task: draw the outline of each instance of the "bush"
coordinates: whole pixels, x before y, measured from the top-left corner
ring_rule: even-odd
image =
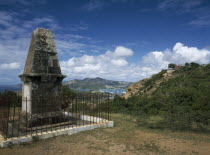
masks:
[[[173,68],[173,70],[176,66],[177,65],[172,63],[168,65],[168,68]]]
[[[21,103],[22,97],[17,94],[16,92],[8,90],[5,90],[4,92],[0,94],[0,98],[3,98],[10,101],[10,105],[11,104],[15,106],[21,106]]]
[[[116,112],[127,113],[128,111],[128,109],[126,108],[128,108],[125,98],[118,96],[120,95],[115,95],[114,99],[113,100],[112,108],[112,112]]]
[[[61,88],[62,93],[62,97],[65,99],[69,99],[73,100],[76,96],[76,93],[67,86],[66,85],[62,85],[62,90]]]

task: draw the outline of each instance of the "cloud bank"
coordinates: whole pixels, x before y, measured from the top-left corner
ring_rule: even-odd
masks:
[[[4,63],[6,64],[0,64],[0,69],[5,70],[18,69],[20,67],[19,63],[13,62],[15,63],[8,63],[10,64]]]
[[[167,49],[163,51],[152,51],[138,60],[140,61],[137,63],[128,62],[128,58],[134,56],[134,50],[121,46],[117,46],[114,51],[107,51],[103,54],[95,56],[88,55],[84,55],[80,57],[73,57],[66,61],[61,61],[61,66],[63,73],[72,78],[79,78],[81,79],[87,77],[100,77],[108,79],[117,80],[132,81],[136,81],[150,76],[153,74],[157,73],[161,70],[167,68],[169,63],[183,64],[187,62],[194,62],[202,64],[207,64],[210,60],[210,51],[206,49],[199,49],[195,47],[188,47],[183,44],[178,42],[174,46],[172,50]]]

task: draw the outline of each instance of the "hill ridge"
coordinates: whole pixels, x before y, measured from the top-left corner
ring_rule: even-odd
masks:
[[[131,84],[133,83],[131,82],[120,81],[108,80],[98,77],[94,78],[90,78],[88,77],[86,78],[85,78],[81,80],[77,79],[71,80],[67,82],[64,83],[65,86],[66,84],[69,88],[74,89],[87,89],[91,90],[108,89],[125,89]]]

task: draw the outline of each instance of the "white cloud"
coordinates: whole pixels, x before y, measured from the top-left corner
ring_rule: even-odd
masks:
[[[74,42],[61,39],[57,39],[55,40],[56,46],[60,51],[69,51],[71,49],[80,49],[86,45],[78,42]]]
[[[65,61],[61,61],[61,64],[62,70],[65,74],[69,75],[70,78],[77,78],[94,77],[98,76],[111,79],[112,77],[116,79],[116,77],[115,73],[119,74],[118,78],[121,79],[121,77],[125,77],[126,75],[127,74],[123,73],[123,70],[128,64],[127,60],[126,62],[126,57],[130,56],[134,53],[133,52],[132,50],[121,46],[120,48],[118,47],[112,52],[113,51],[108,51],[103,54],[96,56],[84,55],[80,57],[75,58],[75,57],[68,59],[70,60]],[[121,73],[118,72],[121,71]]]
[[[8,26],[10,22],[12,19],[12,17],[8,14],[6,14],[8,13],[4,11],[0,11],[0,18],[1,16],[0,21],[0,25],[7,26]]]
[[[158,4],[158,5],[157,9],[163,11],[167,10],[168,11],[172,11],[172,13],[183,14],[191,14],[193,20],[191,20],[191,21],[187,23],[192,26],[202,27],[210,25],[210,18],[209,13],[210,15],[210,9],[208,5],[206,5],[206,2],[209,0],[160,0]]]
[[[90,0],[89,2],[82,6],[81,10],[82,8],[82,10],[91,11],[101,8],[105,5],[104,4],[102,1],[93,0]]]
[[[111,60],[111,62],[113,65],[120,66],[124,66],[128,65],[128,62],[126,60],[122,59],[117,59],[119,60]]]
[[[4,63],[6,64],[0,64],[0,68],[1,70],[5,70],[18,69],[20,67],[19,63],[14,62],[12,63],[8,63],[10,64]]]
[[[162,10],[171,9],[175,10],[176,11],[189,12],[196,7],[200,6],[201,4],[205,3],[206,0],[189,0],[191,1],[187,0],[161,0],[158,5],[158,9]]]
[[[0,3],[0,5],[3,5],[1,6],[6,5],[10,5],[14,4],[20,6],[34,6],[38,5],[43,4],[47,1],[45,0],[40,1],[28,0],[1,0]]]
[[[174,47],[173,49],[173,53],[171,53],[171,57],[170,61],[172,61],[180,63],[191,62],[195,62],[203,64],[209,63],[209,54],[210,54],[208,50],[204,49],[199,50],[199,49],[195,47],[191,47],[185,46],[181,43],[177,43]]]
[[[167,68],[168,64],[170,63],[181,64],[185,64],[186,62],[190,63],[191,62],[195,62],[201,64],[206,64],[210,62],[210,51],[206,49],[199,49],[195,47],[190,47],[186,46],[181,43],[177,42],[179,43],[176,43],[172,50],[167,49],[164,51],[156,51],[150,52],[142,58],[141,65],[142,66],[150,67],[151,71],[157,72],[163,69]]]
[[[73,57],[66,61],[62,61],[61,65],[63,73],[68,75],[68,77],[72,79],[77,78],[81,79],[87,77],[100,77],[108,79],[116,80],[135,81],[148,77],[149,77],[153,74],[157,73],[161,70],[167,68],[169,63],[183,64],[187,62],[196,62],[202,64],[209,63],[210,57],[210,51],[206,49],[199,49],[195,47],[191,47],[185,46],[181,43],[177,42],[172,50],[167,49],[163,51],[152,51],[147,54],[141,58],[139,63],[128,63],[127,58],[132,56],[134,53],[131,49],[121,46],[117,46],[114,51],[108,51],[103,54],[96,56],[84,55],[80,57]]]
[[[126,48],[122,46],[117,46],[114,52],[115,55],[118,56],[122,57],[127,56],[132,56],[134,52],[130,49]]]
[[[196,18],[189,23],[190,25],[201,26],[209,26],[210,24],[210,15],[206,15]]]

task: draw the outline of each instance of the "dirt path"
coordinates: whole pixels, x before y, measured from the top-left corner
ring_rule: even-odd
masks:
[[[108,128],[94,129],[96,130],[82,132],[74,135],[68,136],[67,135],[39,141],[25,144],[18,145],[8,148],[0,149],[0,155],[9,155],[13,154],[18,155],[75,155],[110,154],[128,155],[137,154],[169,154],[171,155],[184,154],[195,155],[193,154],[210,155],[210,135],[194,133],[182,132],[159,131],[157,130],[148,130],[136,127],[134,122],[136,121],[129,118],[124,118],[116,116],[115,119],[116,127],[112,128]]]

